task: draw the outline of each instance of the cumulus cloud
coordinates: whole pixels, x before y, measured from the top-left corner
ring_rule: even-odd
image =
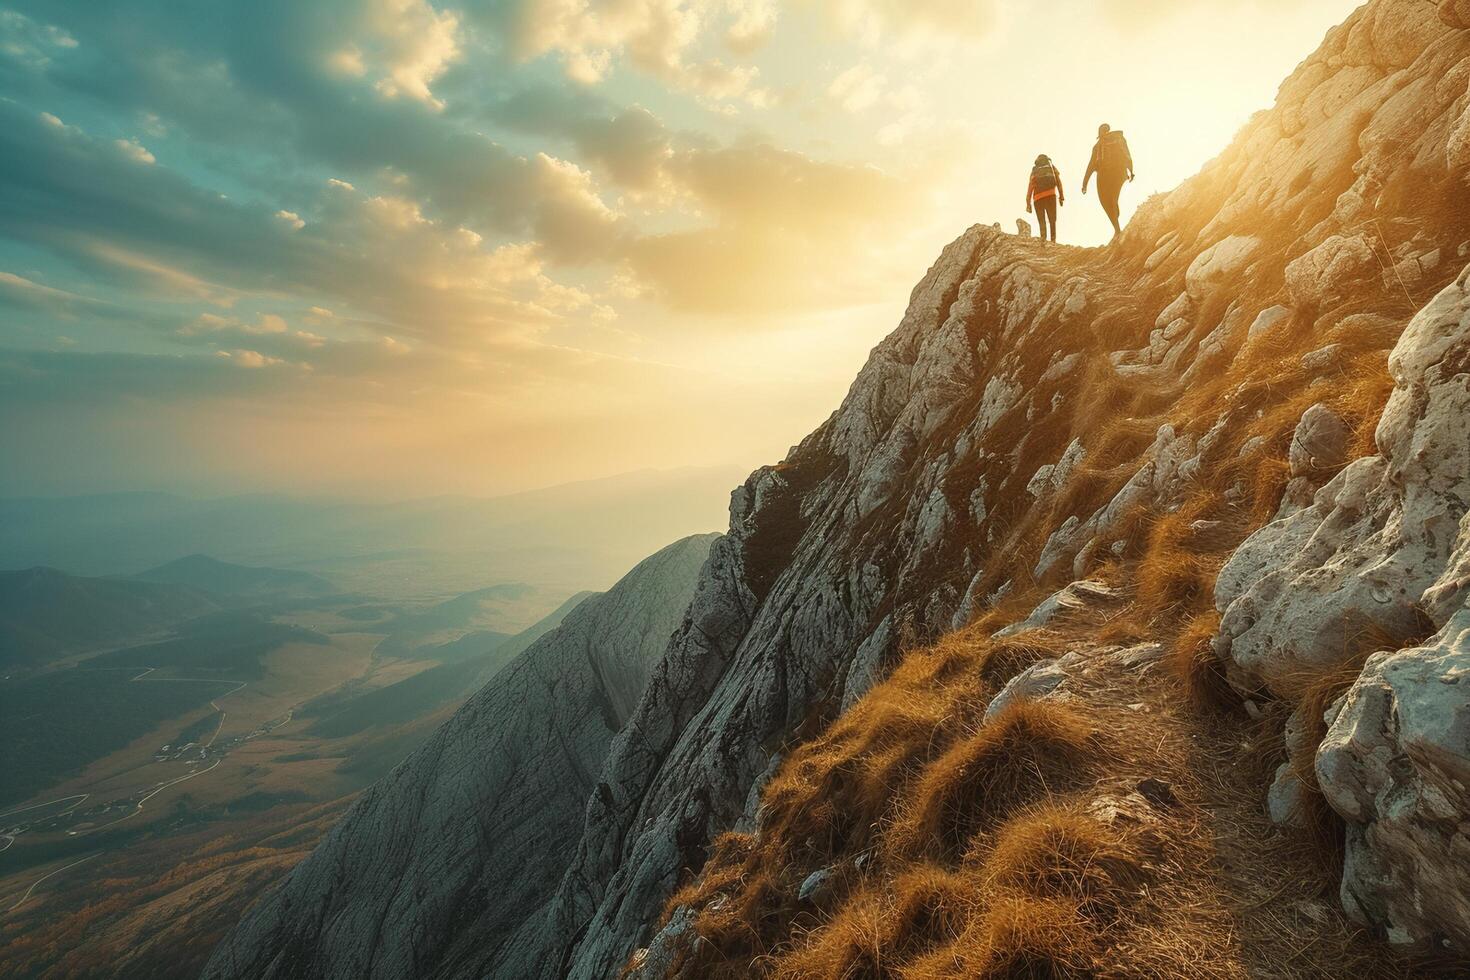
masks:
[[[766,38],[774,21],[774,8],[759,0],[625,0],[617,4],[595,3],[590,0],[521,0],[504,5],[500,21],[514,55],[523,61],[548,55],[557,56],[569,78],[590,85],[602,81],[622,57],[635,69],[673,85],[718,100],[744,99],[759,104],[769,96],[757,85],[758,71],[753,67],[728,64],[718,57],[700,57],[695,51],[709,25],[724,20],[726,36],[736,50],[750,51]]]
[[[427,3],[414,0],[376,0],[366,10],[364,34],[359,42],[367,48],[366,56],[355,45],[351,50],[358,51],[358,60],[378,65],[380,76],[373,84],[376,90],[388,98],[412,98],[438,109],[443,105],[431,92],[430,86],[461,53],[458,41],[459,20],[457,15],[448,11],[437,11]]]
[[[237,367],[245,369],[258,369],[278,366],[284,364],[283,360],[265,355],[251,349],[241,349],[237,350],[217,352],[217,356],[226,360]]]
[[[156,162],[155,156],[135,139],[119,139],[114,141],[114,145],[121,151],[123,155],[134,162],[151,165]]]

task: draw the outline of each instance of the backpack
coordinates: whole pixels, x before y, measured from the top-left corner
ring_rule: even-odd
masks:
[[[1055,190],[1059,184],[1057,173],[1051,164],[1041,164],[1032,169],[1032,179],[1035,192],[1041,192]]]
[[[1127,144],[1122,131],[1116,130],[1108,133],[1098,141],[1097,170],[1112,173],[1126,170],[1129,154]]]

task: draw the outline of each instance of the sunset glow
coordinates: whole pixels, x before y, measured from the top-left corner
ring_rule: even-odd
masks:
[[[1107,220],[1079,184],[1098,122],[1126,131],[1139,169],[1123,212],[1194,173],[1273,94],[1276,85],[1354,5],[1350,0],[1240,3],[1224,18],[1217,4],[1084,0],[1039,4],[945,0],[524,0],[494,4],[375,0],[308,3],[251,4],[19,2],[0,6],[0,453],[26,465],[5,467],[0,493],[9,495],[162,488],[210,494],[275,490],[397,496],[502,492],[653,467],[757,464],[774,459],[832,410],[869,349],[897,323],[908,290],[945,243],[975,221],[1015,228],[1031,159],[1042,151],[1057,160],[1068,196],[1059,222],[1064,243],[1102,244]]]

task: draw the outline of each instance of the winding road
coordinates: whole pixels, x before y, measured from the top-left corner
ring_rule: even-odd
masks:
[[[37,887],[50,878],[82,863],[98,856],[101,852],[97,852],[66,865],[51,872],[34,882],[14,905],[6,911],[13,912],[28,900]]]

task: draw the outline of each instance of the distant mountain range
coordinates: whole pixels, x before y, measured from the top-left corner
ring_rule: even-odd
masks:
[[[310,597],[332,594],[333,586],[321,577],[305,572],[231,564],[198,553],[126,577],[88,577],[40,566],[0,573],[0,667],[37,666],[67,654],[118,646],[160,635],[187,621],[261,600]]]
[[[34,666],[66,654],[160,633],[183,621],[219,610],[219,601],[202,590],[182,585],[133,579],[89,578],[70,575],[52,568],[38,567],[0,573],[0,669],[18,666]]]
[[[186,586],[223,596],[239,597],[315,596],[331,594],[334,590],[333,584],[321,577],[307,572],[236,564],[222,561],[203,554],[192,554],[130,576],[139,581]]]
[[[734,468],[691,468],[640,472],[496,498],[438,497],[398,503],[263,495],[196,499],[162,493],[120,493],[77,497],[0,499],[0,567],[52,566],[87,575],[125,575],[201,552],[229,562],[297,569],[325,576],[343,591],[415,596],[445,595],[481,588],[486,581],[527,582],[565,595],[578,590],[606,588],[628,568],[663,544],[694,532],[715,530],[726,523],[730,491],[745,475]]]

